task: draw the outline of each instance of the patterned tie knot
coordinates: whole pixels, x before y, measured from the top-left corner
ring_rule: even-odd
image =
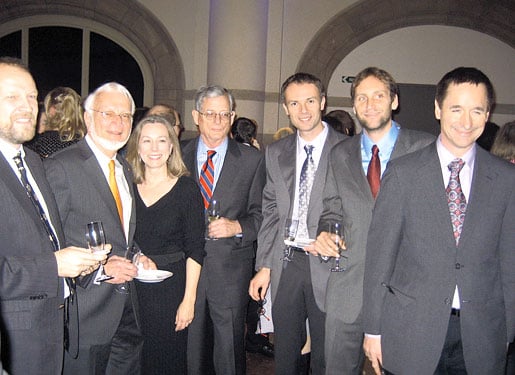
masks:
[[[458,158],[451,161],[452,162],[448,165],[448,169],[451,171],[451,175],[456,176],[458,176],[465,163],[462,159]]]
[[[304,149],[306,153],[308,158],[310,158],[312,156],[312,152],[314,148],[314,146],[312,145],[306,145],[305,144]]]
[[[216,151],[212,150],[208,150],[207,153],[207,157],[210,159],[212,159],[216,153]]]

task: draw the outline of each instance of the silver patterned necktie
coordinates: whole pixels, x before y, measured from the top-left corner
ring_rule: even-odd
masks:
[[[466,212],[467,206],[466,198],[462,190],[459,174],[465,163],[462,159],[454,159],[448,166],[451,173],[446,191],[452,226],[453,226],[453,232],[456,243],[458,245],[461,234]]]
[[[314,146],[305,144],[304,149],[307,155],[302,167],[299,182],[299,211],[298,216],[299,222],[297,234],[297,237],[302,238],[309,238],[309,235],[307,225],[307,218],[310,195],[316,171],[316,167],[312,155]]]

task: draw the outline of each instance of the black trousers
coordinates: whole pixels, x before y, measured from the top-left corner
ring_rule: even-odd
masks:
[[[324,349],[325,315],[317,306],[313,292],[310,274],[309,256],[301,252],[293,252],[292,261],[287,263],[282,272],[275,299],[272,304],[272,314],[274,325],[274,335],[275,358],[279,359],[275,363],[275,373],[283,375],[297,375],[302,367],[301,350],[306,340],[306,319],[308,319],[311,339],[311,370],[313,375],[325,374]]]

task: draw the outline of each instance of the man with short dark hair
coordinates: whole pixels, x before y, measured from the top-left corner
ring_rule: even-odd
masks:
[[[437,141],[422,149],[391,162],[385,175],[375,207],[368,237],[365,271],[363,315],[365,336],[364,349],[377,374],[384,372],[398,374],[504,374],[507,344],[515,338],[515,181],[515,166],[476,146],[475,142],[482,132],[493,104],[493,87],[488,78],[478,69],[460,67],[446,74],[436,86],[435,115],[440,121],[441,131]]]
[[[297,132],[268,146],[266,150],[267,179],[263,199],[263,224],[259,234],[256,264],[257,273],[250,284],[249,293],[254,300],[263,300],[270,284],[271,286],[273,313],[275,355],[276,359],[275,370],[276,374],[299,374],[302,364],[301,351],[306,341],[306,319],[308,319],[311,342],[311,370],[313,374],[324,374],[324,334],[326,286],[332,264],[322,260],[316,252],[310,253],[301,245],[287,247],[284,242],[284,224],[290,219],[298,221],[296,237],[306,240],[315,238],[319,216],[322,210],[322,193],[326,175],[328,155],[333,146],[346,137],[323,122],[321,118],[326,102],[325,91],[321,81],[315,76],[305,73],[295,73],[283,83],[281,93],[284,109]],[[326,256],[338,254],[330,249]]]

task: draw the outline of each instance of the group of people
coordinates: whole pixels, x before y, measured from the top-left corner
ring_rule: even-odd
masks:
[[[22,146],[34,137],[38,109],[36,84],[27,68],[18,60],[0,57],[0,188],[3,198],[0,236],[5,240],[0,254],[1,358],[4,369],[11,374],[242,374],[246,373],[245,336],[249,295],[261,305],[270,287],[273,313],[276,374],[298,374],[304,365],[301,351],[309,335],[311,342],[311,374],[361,374],[365,354],[378,374],[443,373],[499,374],[503,371],[507,345],[515,336],[515,277],[512,270],[515,264],[515,167],[475,146],[493,106],[493,88],[487,77],[476,68],[458,68],[446,74],[437,87],[434,112],[442,127],[438,137],[404,128],[391,119],[400,102],[394,77],[380,68],[366,68],[357,75],[351,87],[353,110],[363,132],[353,137],[337,132],[322,119],[327,99],[321,80],[308,73],[295,73],[282,84],[281,101],[295,132],[259,151],[252,120],[236,118],[233,94],[219,85],[198,89],[191,114],[200,134],[194,139],[180,142],[180,117],[172,109],[154,108],[133,126],[135,105],[129,90],[117,83],[105,83],[90,94],[79,109],[85,131],[58,133],[60,141],[68,142],[61,151],[39,156]],[[102,221],[109,255],[90,252],[85,239],[86,223]],[[137,281],[140,269],[171,271],[173,276],[157,284]],[[291,219],[297,223],[295,242],[285,246],[284,227]],[[126,257],[127,249],[135,246],[142,251],[136,264]],[[337,239],[328,228],[336,222],[344,227],[344,235]],[[70,93],[62,90],[48,95],[61,104]],[[206,209],[216,200],[219,211],[208,218]],[[48,108],[47,117],[59,111],[58,103]],[[344,272],[332,272],[337,257]]]

